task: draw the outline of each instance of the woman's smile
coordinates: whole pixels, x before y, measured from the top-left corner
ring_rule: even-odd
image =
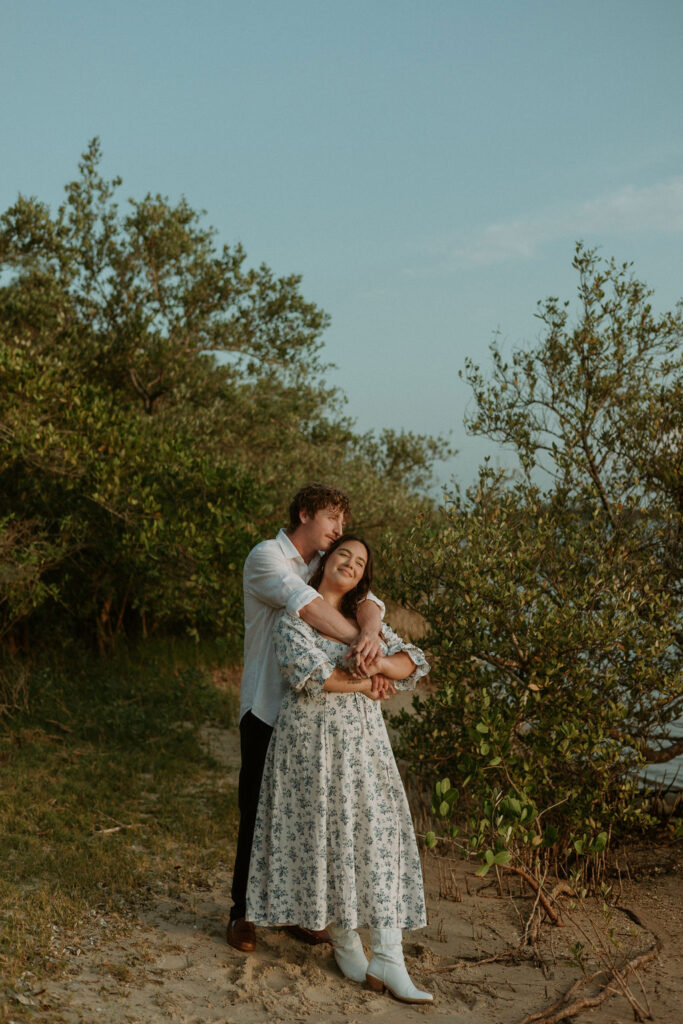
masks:
[[[330,580],[336,578],[345,585],[350,584],[354,585],[363,575],[367,560],[367,551],[362,543],[351,539],[348,543],[342,543],[328,558],[325,568],[325,575],[329,575]]]

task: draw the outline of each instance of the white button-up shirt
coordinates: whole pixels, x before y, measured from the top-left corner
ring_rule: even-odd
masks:
[[[273,627],[281,610],[286,609],[291,615],[297,615],[302,608],[322,596],[307,584],[320,562],[321,554],[317,553],[308,565],[282,528],[274,539],[261,542],[252,549],[245,562],[243,574],[245,626],[244,645],[244,663],[241,686],[240,720],[248,710],[270,726],[274,724],[287,685],[282,679],[272,640]],[[368,598],[375,600],[384,613],[384,605],[369,593]]]

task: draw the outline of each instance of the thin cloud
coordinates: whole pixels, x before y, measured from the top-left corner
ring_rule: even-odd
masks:
[[[560,209],[550,209],[534,215],[488,225],[473,234],[465,244],[452,251],[449,261],[460,267],[482,266],[533,257],[545,243],[569,237],[573,239],[590,235],[615,236],[647,232],[683,232],[683,176],[643,188],[626,186],[614,193],[581,203],[572,204]]]

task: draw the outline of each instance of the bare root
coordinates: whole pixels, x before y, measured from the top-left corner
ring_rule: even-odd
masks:
[[[584,1010],[599,1006],[611,995],[620,991],[625,995],[632,1007],[637,1020],[642,1021],[650,1017],[649,1012],[643,1009],[628,988],[628,976],[655,959],[659,951],[660,944],[658,939],[649,951],[628,961],[620,969],[614,968],[607,971],[602,969],[575,982],[562,997],[545,1010],[527,1016],[515,1024],[557,1024],[574,1016]],[[573,998],[582,988],[601,977],[607,978],[606,983],[597,996]]]

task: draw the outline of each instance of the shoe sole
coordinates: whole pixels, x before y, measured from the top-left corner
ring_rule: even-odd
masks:
[[[255,944],[247,943],[242,943],[238,944],[228,939],[227,942],[231,947],[237,951],[245,953],[250,953],[255,951]]]
[[[254,952],[256,946],[255,939],[237,939],[228,927],[226,931],[226,942],[235,950],[246,953]]]

